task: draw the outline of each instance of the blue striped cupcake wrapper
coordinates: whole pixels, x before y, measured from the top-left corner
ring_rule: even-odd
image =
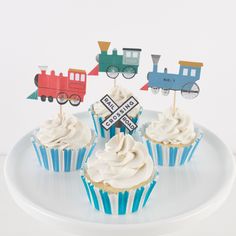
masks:
[[[93,137],[91,142],[90,145],[77,149],[62,149],[64,150],[57,148],[49,148],[39,143],[39,142],[35,137],[31,137],[31,141],[33,145],[37,158],[41,166],[45,168],[46,170],[54,172],[69,172],[78,170],[82,168],[87,161],[87,159],[91,156],[94,149],[96,145],[96,135],[94,131],[92,131],[92,137]]]
[[[108,140],[114,136],[119,132],[123,132],[123,133],[132,135],[137,130],[131,131],[130,131],[122,124],[123,125],[119,128],[118,128],[114,125],[108,130],[104,129],[103,125],[102,127],[102,123],[105,119],[105,118],[98,116],[94,113],[91,106],[89,110],[89,111],[91,115],[94,127],[95,130],[98,136],[99,137],[103,138],[106,140]],[[139,118],[142,113],[143,109],[141,107],[140,110],[136,117],[130,119],[136,124],[138,124]]]
[[[173,147],[162,144],[159,144],[152,141],[146,137],[144,136],[146,128],[149,124],[150,123],[147,123],[143,125],[139,131],[141,138],[154,162],[155,165],[160,166],[167,166],[171,167],[176,166],[181,166],[190,161],[194,155],[195,152],[203,136],[203,134],[200,130],[196,130],[197,136],[195,140],[191,145],[181,147],[171,146]]]
[[[158,173],[157,173],[153,180],[149,183],[139,188],[133,190],[115,193],[110,193],[96,187],[81,173],[81,178],[85,188],[89,202],[96,210],[101,211],[106,214],[115,215],[124,215],[137,212],[143,208],[146,204],[152,192],[154,187],[157,183]]]

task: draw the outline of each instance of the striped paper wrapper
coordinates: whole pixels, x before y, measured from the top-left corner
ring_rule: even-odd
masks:
[[[158,172],[150,183],[138,188],[133,190],[115,193],[111,193],[104,190],[100,189],[95,186],[81,173],[81,178],[85,188],[89,202],[96,210],[101,211],[106,214],[115,215],[124,215],[137,212],[143,208],[146,205],[155,185],[157,184]]]
[[[194,154],[203,136],[203,134],[200,130],[196,130],[197,136],[195,140],[191,145],[179,147],[173,146],[169,146],[162,144],[156,143],[149,139],[145,136],[145,131],[149,123],[147,123],[143,125],[139,131],[139,135],[141,136],[142,140],[146,147],[149,153],[153,160],[155,165],[160,166],[167,166],[172,167],[177,166],[181,166],[190,161],[194,156]]]
[[[104,129],[103,125],[102,127],[102,123],[105,119],[104,117],[98,116],[95,114],[91,106],[89,110],[89,111],[91,115],[94,127],[95,130],[99,138],[100,137],[106,139],[104,140],[108,140],[110,139],[117,134],[117,133],[122,132],[126,134],[130,134],[130,135],[134,134],[135,130],[131,131],[128,130],[125,125],[122,124],[121,127],[117,128],[115,124],[111,126],[112,127],[108,130]],[[143,109],[141,107],[140,110],[136,117],[132,118],[129,119],[133,120],[131,121],[138,125],[139,118],[142,113]]]
[[[75,149],[68,149],[50,148],[43,145],[33,136],[31,139],[37,158],[39,162],[42,167],[49,171],[56,172],[69,172],[79,170],[83,167],[87,160],[91,155],[96,145],[96,135],[94,131],[92,131],[92,139],[89,145],[86,146],[81,148]]]

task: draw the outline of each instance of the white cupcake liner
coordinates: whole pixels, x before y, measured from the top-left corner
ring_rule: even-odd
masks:
[[[89,202],[96,210],[101,211],[106,214],[115,215],[124,215],[137,212],[142,209],[146,204],[157,182],[158,174],[157,172],[155,176],[151,182],[143,186],[133,190],[115,193],[111,193],[104,190],[96,187],[83,175],[83,171],[81,171],[81,178],[85,188]]]
[[[36,155],[40,165],[44,168],[49,171],[56,172],[70,172],[74,171],[79,170],[83,167],[87,160],[91,155],[96,145],[96,135],[94,131],[92,131],[92,139],[89,145],[76,149],[72,149],[68,148],[64,149],[56,148],[50,148],[43,145],[39,142],[35,136],[31,136],[31,141],[33,145]]]
[[[196,130],[197,136],[192,144],[185,146],[181,147],[171,146],[156,143],[149,139],[145,136],[145,131],[147,127],[150,123],[145,123],[139,130],[139,134],[149,153],[153,160],[155,165],[160,166],[167,166],[172,167],[177,166],[181,166],[187,163],[192,159],[197,148],[203,136],[203,134],[200,130]]]
[[[102,124],[105,119],[105,118],[101,116],[97,116],[94,112],[91,105],[89,111],[92,117],[94,128],[99,138],[100,137],[106,139],[104,140],[109,140],[119,132],[122,132],[126,134],[130,134],[130,135],[134,134],[136,130],[130,131],[126,128],[126,126],[122,124],[119,128],[115,126],[115,124],[111,126],[112,127],[108,130],[105,129],[102,125]],[[140,115],[141,115],[143,110],[141,107],[140,110],[137,115],[136,117],[131,118],[132,122],[136,124],[138,124]]]

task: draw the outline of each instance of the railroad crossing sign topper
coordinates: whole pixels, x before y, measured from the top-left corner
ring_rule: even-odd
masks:
[[[113,125],[119,121],[120,121],[126,126],[129,131],[132,131],[138,127],[127,115],[127,113],[131,111],[133,108],[139,104],[137,100],[132,96],[125,101],[121,106],[118,106],[112,99],[109,95],[106,95],[100,100],[105,107],[111,112],[111,115],[104,120],[102,124],[103,127],[107,130],[109,130],[112,126]]]

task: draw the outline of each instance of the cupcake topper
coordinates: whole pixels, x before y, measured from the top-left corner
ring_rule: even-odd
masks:
[[[148,88],[151,88],[151,91],[155,94],[159,93],[159,89],[162,89],[162,94],[166,96],[169,94],[170,90],[174,90],[173,108],[173,112],[175,112],[176,102],[176,91],[181,91],[182,96],[187,99],[193,99],[197,97],[200,91],[200,89],[196,81],[200,79],[201,68],[203,65],[203,63],[197,62],[179,61],[179,65],[180,65],[178,74],[173,74],[169,73],[166,67],[163,72],[158,72],[158,63],[161,55],[151,55],[153,62],[153,70],[147,74],[148,83],[143,86],[140,90],[148,90]]]
[[[73,69],[69,69],[67,75],[63,75],[61,72],[59,75],[56,75],[54,70],[47,74],[47,66],[39,66],[41,73],[35,75],[34,82],[38,89],[26,98],[37,100],[39,96],[44,103],[46,99],[50,102],[53,102],[54,98],[60,105],[60,114],[62,114],[62,106],[68,102],[73,106],[78,106],[84,99],[86,92],[86,84],[87,78],[86,71],[84,70]]]
[[[141,49],[135,48],[123,48],[123,55],[118,55],[117,49],[112,49],[112,54],[108,54],[108,50],[111,42],[99,41],[98,42],[101,52],[101,53],[96,56],[96,59],[99,64],[87,75],[98,75],[99,72],[106,72],[107,76],[112,79],[114,79],[114,87],[116,84],[116,78],[118,77],[119,73],[123,73],[122,74],[125,79],[131,79],[136,75],[138,71],[139,61]]]
[[[104,120],[102,124],[103,127],[107,130],[109,130],[112,126],[113,125],[119,121],[123,123],[127,128],[130,131],[132,131],[137,128],[137,126],[127,115],[127,113],[131,111],[133,108],[139,104],[137,100],[132,96],[125,101],[121,106],[118,106],[112,99],[109,95],[105,95],[100,101],[111,113],[111,115]]]

